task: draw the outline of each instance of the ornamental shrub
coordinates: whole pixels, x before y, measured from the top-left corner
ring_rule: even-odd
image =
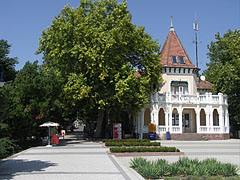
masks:
[[[176,176],[180,176],[181,179],[190,180],[194,179],[198,180],[203,179],[216,180],[223,179],[227,180],[233,179],[231,180],[239,179],[238,174],[239,169],[238,166],[227,163],[222,163],[214,159],[207,159],[200,161],[197,159],[192,160],[186,157],[181,158],[176,162],[170,164],[165,160],[161,159],[156,161],[148,161],[140,157],[138,158],[134,158],[129,165],[145,178],[152,179],[156,179],[164,177],[164,179],[175,179]],[[187,178],[181,178],[185,176]],[[231,177],[230,179],[227,177]]]
[[[114,148],[110,148],[110,152],[116,153],[131,152],[180,152],[180,150],[174,147],[112,147]]]
[[[150,142],[150,140],[148,139],[103,139],[102,142]]]
[[[14,152],[17,147],[17,145],[13,142],[15,141],[8,139],[10,138],[4,137],[6,138],[0,138],[0,159],[2,159],[13,154],[14,154]]]
[[[160,142],[126,142],[122,141],[124,142],[105,142],[105,145],[108,146],[160,146]]]

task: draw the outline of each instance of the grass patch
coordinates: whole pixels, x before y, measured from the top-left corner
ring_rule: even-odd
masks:
[[[197,179],[195,180],[202,179],[222,179],[228,177],[232,178],[233,180],[240,179],[237,175],[237,173],[240,169],[235,165],[228,163],[222,163],[214,159],[208,159],[201,161],[197,159],[190,159],[185,157],[181,158],[176,162],[169,164],[166,160],[162,159],[155,161],[148,161],[142,157],[138,157],[131,160],[130,167],[134,169],[141,175],[146,179],[155,179],[164,178],[169,180],[180,179]]]

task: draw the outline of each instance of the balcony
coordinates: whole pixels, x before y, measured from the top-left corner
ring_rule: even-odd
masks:
[[[212,93],[207,93],[203,95],[199,95],[198,93],[194,95],[176,94],[166,93],[162,94],[157,92],[158,93],[154,93],[151,98],[148,99],[151,100],[152,103],[160,103],[179,104],[209,104],[224,105],[228,105],[227,102],[227,95],[223,95],[222,93],[218,93],[218,95],[212,95]]]

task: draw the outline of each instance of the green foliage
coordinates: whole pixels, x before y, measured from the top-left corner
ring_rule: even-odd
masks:
[[[23,68],[23,69],[19,71],[16,77],[13,82],[6,85],[1,89],[3,99],[4,99],[2,107],[4,107],[0,111],[0,123],[6,124],[7,126],[0,134],[1,137],[9,137],[12,139],[19,140],[18,143],[23,143],[26,138],[36,135],[39,125],[47,121],[53,121],[58,122],[62,120],[64,106],[62,100],[61,101],[62,83],[61,79],[58,75],[53,69],[46,69],[42,66],[38,66],[36,61],[33,63],[27,62]]]
[[[103,139],[102,142],[150,142],[150,140],[148,139]]]
[[[108,146],[160,146],[160,142],[105,142],[105,145]]]
[[[174,147],[112,147],[114,148],[110,148],[110,152],[116,153],[133,152],[180,152],[179,149],[178,149]]]
[[[6,82],[14,79],[16,74],[15,67],[16,64],[18,63],[17,58],[9,58],[8,55],[10,53],[10,49],[11,45],[10,46],[6,40],[0,40],[0,74],[1,72],[5,73],[3,75],[4,79]]]
[[[208,81],[212,82],[214,85],[214,90],[216,93],[220,92],[228,95],[229,113],[230,120],[231,124],[235,124],[236,122],[240,122],[240,114],[239,116],[240,108],[240,103],[239,105],[240,97],[240,93],[239,89],[240,85],[240,30],[235,30],[233,31],[229,30],[221,37],[219,33],[215,35],[216,41],[211,43],[208,47],[209,51],[208,56],[210,59],[210,63],[207,64],[208,68],[204,73]]]
[[[215,159],[206,159],[202,161],[195,159],[192,160],[186,157],[181,158],[176,162],[169,164],[166,160],[162,159],[158,159],[157,161],[148,161],[142,157],[138,157],[131,160],[130,165],[130,167],[134,169],[145,178],[152,179],[156,179],[164,177],[170,177],[172,176],[174,178],[165,178],[168,179],[180,179],[175,177],[180,175],[182,180],[183,179],[222,179],[221,176],[227,177],[231,177],[234,179],[236,178],[233,176],[237,176],[237,171],[238,173],[239,169],[236,165],[233,165],[229,163],[223,163],[219,162]],[[184,178],[182,176],[184,176],[188,178]],[[225,178],[223,179],[227,179],[229,178]]]
[[[0,138],[0,159],[2,159],[10,155],[12,155],[17,147],[17,145],[13,142],[15,141],[8,139],[10,138]]]
[[[158,87],[161,80],[160,47],[148,34],[144,32],[144,27],[132,24],[131,14],[127,9],[127,3],[124,1],[119,3],[115,0],[103,0],[97,1],[85,0],[81,0],[79,5],[76,9],[65,6],[61,12],[53,21],[50,27],[42,31],[42,35],[37,53],[43,53],[44,64],[48,67],[55,68],[61,75],[67,79],[64,85],[64,96],[72,106],[88,110],[92,110],[101,112],[106,111],[110,112],[116,109],[127,110],[133,114],[141,109],[147,101],[152,83]],[[97,125],[97,131],[102,129],[101,125]],[[137,77],[137,71],[141,76]],[[118,113],[113,115],[117,117]]]

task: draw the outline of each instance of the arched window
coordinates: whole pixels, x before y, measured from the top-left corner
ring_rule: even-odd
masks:
[[[172,125],[175,126],[179,126],[179,116],[178,112],[176,108],[174,108],[172,114]]]
[[[162,107],[159,111],[158,117],[159,119],[159,125],[164,126],[165,126],[165,114],[163,109]]]
[[[201,109],[200,114],[200,126],[206,126],[206,115],[204,109]]]
[[[144,126],[148,126],[150,123],[150,108],[146,108],[145,112],[144,113]]]
[[[219,126],[219,115],[217,109],[214,109],[213,114],[213,126]]]

